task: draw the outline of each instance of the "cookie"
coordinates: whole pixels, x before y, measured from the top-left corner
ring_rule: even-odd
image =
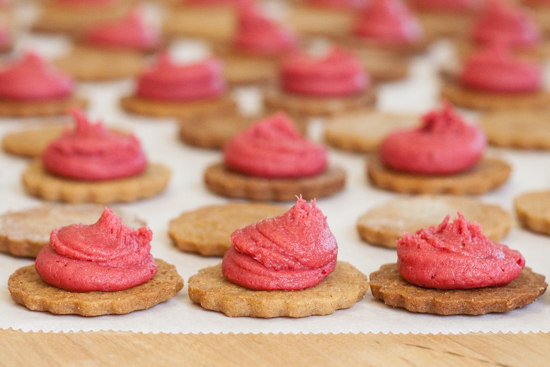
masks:
[[[418,11],[417,15],[423,31],[423,35],[430,40],[435,40],[442,37],[451,38],[465,38],[469,35],[468,30],[472,29],[473,23],[476,16],[473,12],[458,12],[454,13],[422,11]]]
[[[4,151],[10,154],[26,157],[39,157],[50,142],[61,136],[64,130],[64,125],[60,123],[46,126],[41,126],[17,131],[6,134],[2,140],[2,147]]]
[[[481,116],[479,123],[485,132],[489,143],[496,146],[517,148],[522,149],[542,149],[546,150],[550,149],[550,114],[545,110],[526,110],[510,111],[494,111]]]
[[[65,114],[68,109],[76,107],[85,108],[88,103],[86,99],[73,96],[61,99],[40,101],[19,101],[3,99],[0,99],[0,116],[7,117],[43,117],[61,115]]]
[[[538,191],[534,192],[528,192],[516,197],[514,201],[515,209],[519,222],[526,228],[535,232],[550,235],[550,191]]]
[[[270,83],[275,82],[278,76],[278,67],[279,61],[275,58],[271,56],[267,57],[249,55],[232,52],[226,52],[219,54],[224,64],[224,73],[225,79],[229,85],[234,85],[238,86],[255,84],[266,85]]]
[[[173,242],[183,251],[197,253],[206,256],[223,256],[231,245],[230,235],[237,229],[266,218],[283,214],[287,210],[283,207],[260,203],[232,203],[205,207],[192,211],[183,213],[177,218],[169,221],[168,233]]]
[[[219,195],[236,198],[243,198],[251,200],[266,201],[294,201],[297,195],[302,195],[303,198],[307,200],[329,196],[343,189],[345,185],[346,176],[343,169],[336,167],[330,167],[323,173],[317,176],[293,179],[270,179],[248,176],[228,170],[223,163],[218,163],[207,168],[204,175],[204,180],[207,187],[213,192]]]
[[[371,244],[389,248],[397,248],[396,240],[402,237],[404,232],[412,234],[422,228],[437,227],[443,218],[447,215],[456,216],[457,210],[469,221],[477,222],[482,226],[484,234],[492,241],[499,242],[509,231],[512,225],[511,215],[496,205],[485,204],[475,199],[460,197],[438,196],[418,196],[416,197],[402,197],[387,202],[370,210],[359,218],[357,222],[357,229],[361,238]]]
[[[183,287],[183,281],[177,272],[175,266],[158,259],[154,259],[157,265],[157,273],[152,279],[140,285],[125,290],[110,292],[95,291],[91,292],[69,292],[49,285],[42,281],[33,264],[19,269],[8,279],[8,288],[14,301],[34,311],[47,311],[54,314],[75,314],[85,316],[96,316],[112,314],[126,314],[134,311],[147,309],[155,305],[173,298]]]
[[[383,82],[399,80],[408,77],[411,60],[411,57],[396,54],[382,49],[372,48],[356,48],[350,47],[358,56],[367,72],[374,82]]]
[[[230,282],[222,275],[221,264],[200,270],[198,274],[191,277],[188,282],[189,296],[191,300],[206,309],[221,312],[230,317],[241,317],[245,316],[262,318],[285,317],[305,317],[315,315],[328,315],[339,309],[349,308],[362,299],[368,288],[368,278],[347,262],[338,261],[334,271],[314,287],[297,291],[278,290],[274,291],[260,291],[248,289]]]
[[[49,203],[39,207],[17,212],[8,212],[0,216],[0,252],[7,253],[14,256],[35,258],[43,247],[49,245],[51,230],[76,223],[91,224],[97,221],[104,209],[102,205],[86,204],[75,205],[63,204],[53,204]],[[113,208],[116,215],[122,218],[124,224],[130,227],[137,228],[146,224],[134,215],[130,215],[117,208]]]
[[[292,7],[288,14],[288,21],[290,25],[296,32],[302,36],[317,37],[340,37],[345,35],[351,33],[354,24],[357,20],[358,16],[358,12],[354,10],[338,9],[334,9],[297,4]]]
[[[236,32],[237,26],[237,16],[234,7],[230,5],[202,6],[189,6],[181,5],[173,8],[167,12],[163,24],[163,32],[166,37],[188,37],[199,38],[212,41],[229,41]]]
[[[335,148],[355,152],[375,152],[384,138],[390,133],[399,128],[410,128],[419,124],[419,116],[412,114],[398,114],[375,111],[376,110],[361,110],[339,115],[329,118],[325,127],[324,138],[327,144]]]
[[[473,289],[441,290],[418,287],[407,282],[400,276],[396,264],[387,264],[369,275],[371,291],[374,297],[383,301],[390,306],[404,308],[412,312],[437,314],[442,315],[477,315],[496,312],[497,313],[507,312],[525,306],[534,302],[536,298],[544,293],[547,287],[544,276],[532,272],[530,268],[524,268],[517,278],[504,287],[489,287]]]
[[[473,167],[465,171],[449,175],[427,175],[410,173],[398,171],[386,168],[377,155],[368,158],[367,169],[368,176],[372,184],[382,189],[403,193],[424,194],[479,195],[498,188],[506,182],[511,172],[511,167],[505,162],[496,158],[484,158],[477,164]]]
[[[23,173],[22,178],[25,188],[29,194],[49,201],[62,201],[72,203],[82,203],[86,202],[97,203],[130,202],[151,197],[160,193],[166,188],[171,174],[170,170],[162,164],[150,163],[145,171],[139,175],[127,178],[104,181],[82,181],[60,177],[49,172],[43,167],[42,162],[38,159],[31,163]]]
[[[330,116],[347,111],[365,107],[373,106],[376,101],[376,91],[372,88],[370,88],[358,95],[343,97],[324,97],[307,96],[287,93],[274,89],[267,90],[264,96],[264,104],[267,109],[285,111],[292,115],[321,116]]]

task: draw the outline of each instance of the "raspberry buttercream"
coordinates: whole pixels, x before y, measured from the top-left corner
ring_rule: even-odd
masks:
[[[338,249],[337,243],[326,222],[326,218],[313,200],[310,207],[306,201],[299,198],[294,206],[283,215],[272,217],[239,229],[231,235],[232,245],[224,257],[222,264],[222,271],[225,277],[232,282],[251,289],[260,290],[297,290],[311,287],[316,285],[333,271],[335,267]]]
[[[542,41],[540,29],[533,20],[529,13],[512,5],[500,0],[492,0],[487,2],[485,9],[478,20],[475,24],[472,31],[472,37],[475,42],[484,44],[489,43],[497,39],[503,41],[513,47],[533,47],[537,45]]]
[[[366,73],[359,59],[354,55],[338,47],[335,47],[323,57],[318,57],[302,52],[291,55],[284,60],[281,67],[281,87],[286,92],[298,94],[325,97],[332,97],[347,96],[357,94],[370,87],[370,78]]]
[[[417,42],[421,40],[422,34],[420,24],[418,20],[410,11],[402,1],[394,0],[372,0],[371,4],[363,11],[353,31],[356,36],[372,40],[384,44],[408,44]]]
[[[517,277],[525,265],[525,260],[519,252],[510,249],[505,245],[498,244],[491,241],[481,232],[481,226],[474,222],[467,222],[459,212],[458,217],[450,224],[448,215],[437,228],[421,229],[413,236],[405,232],[402,239],[397,240],[398,269],[401,275],[407,282],[423,287],[442,289],[467,289],[483,287],[497,287],[506,285]]]
[[[459,82],[465,87],[484,91],[500,93],[510,93],[533,92],[541,89],[542,85],[542,69],[533,61],[517,59],[510,53],[509,49],[501,44],[495,44],[490,47],[482,50],[474,54],[467,59],[458,77]]]
[[[120,220],[110,209],[106,208],[97,223],[91,225],[75,224],[53,230],[50,237],[50,244],[42,249],[36,259],[35,267],[38,273],[45,282],[53,286],[72,292],[105,291],[116,291],[126,289],[143,283],[151,279],[156,274],[157,266],[150,252],[152,236],[151,230],[146,227],[133,230],[122,224]]]
[[[204,61],[185,65],[177,65],[171,59],[168,53],[163,53],[158,58],[151,68],[142,73],[138,78],[137,95],[141,97],[160,100],[179,101],[188,101],[220,97],[225,93],[225,81],[223,77],[223,67],[221,62],[215,59],[208,59]]]
[[[324,172],[327,166],[327,156],[325,148],[321,145],[309,141],[298,133],[290,120],[281,112],[272,117],[256,122],[253,126],[237,135],[225,145],[223,150],[225,165],[232,170],[256,177],[273,178],[293,178],[313,176]]]
[[[154,29],[146,24],[139,12],[134,11],[124,18],[120,20],[98,24],[93,26],[85,31],[82,36],[82,41],[87,44],[100,47],[116,49],[116,50],[123,49],[146,51],[155,49],[160,44],[160,34]]]
[[[392,169],[423,174],[449,174],[462,171],[476,164],[481,158],[486,145],[486,138],[482,130],[472,125],[465,123],[459,115],[453,111],[450,105],[445,104],[442,111],[432,111],[423,116],[421,126],[411,130],[399,130],[389,135],[382,143],[380,147],[380,157],[383,163]]]
[[[68,76],[58,71],[41,57],[36,54],[28,51],[21,59],[10,63],[0,71],[0,98],[17,100],[21,101],[50,100],[68,97],[71,95],[74,88],[74,81]]]
[[[84,180],[105,180],[121,178],[137,175],[144,171],[147,165],[147,160],[136,137],[108,130],[104,127],[102,123],[90,124],[86,117],[80,111],[74,110],[73,115],[76,122],[76,129],[72,131],[67,131],[58,139],[49,144],[42,155],[43,164],[49,171],[66,177]]]

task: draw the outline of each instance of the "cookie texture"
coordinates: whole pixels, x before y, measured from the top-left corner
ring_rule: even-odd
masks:
[[[42,117],[55,116],[65,114],[68,109],[76,107],[85,108],[88,103],[86,99],[73,96],[66,98],[53,100],[39,101],[26,101],[0,100],[0,116],[13,117]]]
[[[519,222],[526,228],[535,232],[550,235],[550,191],[538,191],[525,193],[515,198],[515,209]]]
[[[237,26],[237,16],[236,12],[231,5],[199,6],[188,6],[179,4],[166,13],[163,24],[163,32],[165,36],[172,37],[187,37],[200,38],[209,41],[229,41],[236,32]]]
[[[508,110],[506,111],[493,111],[481,116],[479,123],[486,135],[489,143],[496,146],[517,148],[522,149],[539,149],[550,150],[550,113],[545,110],[524,110],[512,111]]]
[[[157,273],[152,279],[145,283],[125,290],[110,292],[93,291],[79,293],[66,291],[44,283],[35,269],[34,265],[27,266],[19,269],[8,279],[8,288],[14,301],[34,311],[45,311],[55,314],[75,314],[85,316],[96,316],[112,314],[126,314],[134,311],[147,309],[155,305],[173,298],[183,287],[183,281],[177,272],[175,266],[158,259],[154,259],[157,265]]]
[[[411,128],[419,124],[419,116],[412,114],[398,114],[381,112],[373,110],[361,110],[348,113],[342,114],[329,118],[325,127],[324,138],[327,144],[335,148],[355,152],[363,152],[367,153],[376,151],[384,138],[390,133],[399,128]]]
[[[511,167],[505,162],[496,158],[484,158],[475,166],[465,171],[450,175],[424,175],[397,171],[386,168],[380,160],[378,156],[373,156],[368,159],[367,171],[370,181],[376,186],[382,189],[403,193],[424,194],[448,194],[459,195],[482,194],[497,188],[506,182],[511,172]]]
[[[0,251],[14,256],[35,258],[43,247],[49,244],[51,230],[77,223],[92,224],[96,222],[104,210],[104,206],[92,204],[59,204],[49,203],[36,208],[15,212],[8,212],[0,216]],[[134,229],[145,225],[144,221],[115,207],[112,208],[116,215],[122,219],[123,223]]]
[[[458,210],[468,221],[480,223],[483,232],[491,241],[498,242],[509,232],[512,225],[512,218],[510,214],[498,206],[484,203],[472,198],[447,196],[417,196],[415,197],[402,197],[387,202],[370,210],[360,217],[357,222],[357,229],[361,238],[370,244],[391,248],[397,248],[396,240],[402,237],[404,232],[414,234],[417,230],[433,226],[437,227],[446,215],[455,218]]]
[[[424,288],[413,285],[405,281],[400,275],[397,268],[397,264],[387,264],[369,275],[371,291],[374,297],[393,307],[404,308],[412,312],[445,315],[477,315],[489,313],[498,313],[507,312],[530,304],[546,291],[547,284],[543,275],[532,272],[530,268],[524,268],[517,278],[504,287],[490,287],[462,290],[443,290]]]
[[[222,162],[211,166],[206,169],[204,175],[204,180],[207,187],[213,192],[222,196],[262,201],[294,201],[297,195],[301,195],[304,199],[309,200],[322,197],[329,196],[343,189],[345,185],[346,176],[344,169],[337,167],[330,167],[320,175],[302,178],[274,179],[259,178],[251,176],[247,176],[227,169]]]
[[[144,172],[139,175],[126,178],[104,181],[81,181],[62,177],[48,172],[43,166],[40,159],[35,159],[23,173],[22,178],[25,188],[29,194],[51,201],[62,201],[72,203],[97,203],[130,202],[151,197],[160,193],[166,188],[172,172],[162,164],[150,163]]]
[[[15,155],[26,157],[39,157],[50,142],[62,135],[64,129],[63,124],[55,124],[57,125],[37,127],[13,132],[4,135],[2,142],[2,147],[5,152]]]
[[[206,256],[223,256],[231,245],[230,235],[236,230],[242,227],[269,217],[280,215],[287,211],[283,207],[262,203],[231,203],[229,204],[204,207],[193,211],[182,213],[179,217],[169,221],[168,234],[173,241],[182,251],[197,253]]]
[[[294,318],[330,314],[339,309],[351,308],[358,301],[362,300],[368,288],[368,278],[347,262],[338,261],[335,270],[315,287],[297,291],[263,291],[251,290],[229,282],[223,275],[221,271],[221,264],[200,270],[198,274],[191,277],[188,282],[189,296],[191,300],[206,309],[221,312],[230,317],[241,317],[245,316],[261,318],[290,317]]]

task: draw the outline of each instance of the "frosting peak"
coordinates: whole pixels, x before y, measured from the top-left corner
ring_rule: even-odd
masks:
[[[295,290],[311,287],[317,284],[335,269],[338,247],[336,241],[327,225],[326,218],[316,206],[314,199],[310,205],[299,197],[296,204],[289,211],[282,215],[266,219],[239,229],[231,235],[232,245],[224,257],[222,265],[222,271],[225,277],[235,283],[251,289],[266,290],[282,289]]]
[[[61,73],[39,56],[32,52],[27,52],[20,60],[16,60],[0,70],[0,98],[26,101],[56,99],[63,98],[70,96],[74,87],[74,82],[69,76]]]
[[[397,241],[398,268],[401,275],[407,282],[424,287],[442,289],[466,289],[493,286],[503,286],[509,283],[518,276],[525,264],[525,259],[518,251],[510,250],[507,246],[491,242],[481,231],[481,226],[474,222],[467,222],[459,212],[458,217],[450,225],[449,214],[437,228],[421,229],[413,236],[408,233],[404,233],[403,238]]]
[[[326,169],[327,163],[326,151],[323,146],[309,141],[298,133],[290,120],[281,112],[272,117],[256,122],[253,126],[236,136],[224,146],[223,150],[225,165],[230,169],[254,176],[269,178],[284,178],[313,176],[321,173]]]
[[[318,57],[302,52],[291,55],[283,61],[281,68],[281,87],[286,92],[307,95],[326,97],[336,97],[357,94],[368,88],[370,84],[370,78],[366,73],[359,59],[354,55],[338,47],[334,47],[323,57]]]
[[[137,95],[141,97],[161,100],[182,101],[188,101],[220,97],[225,91],[225,81],[223,75],[223,67],[221,62],[216,59],[208,59],[200,62],[184,65],[176,65],[172,60],[166,51],[160,55],[155,63],[138,77]]]

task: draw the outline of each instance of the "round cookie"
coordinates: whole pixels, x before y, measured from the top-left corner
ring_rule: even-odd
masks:
[[[397,114],[382,112],[371,110],[362,110],[339,115],[329,118],[325,127],[324,138],[327,143],[334,148],[356,152],[362,152],[366,153],[376,151],[382,140],[390,133],[399,128],[410,128],[418,125],[419,121],[418,116],[411,114]]]
[[[65,114],[68,109],[76,107],[85,108],[88,103],[86,99],[72,96],[66,98],[60,99],[40,101],[19,101],[3,99],[0,99],[0,116],[13,117],[45,117]]]
[[[25,157],[39,157],[50,142],[62,135],[64,128],[62,124],[57,124],[50,126],[44,126],[16,131],[5,135],[2,140],[2,147],[7,153]]]
[[[81,204],[77,205],[48,203],[36,208],[15,212],[8,212],[0,216],[0,251],[14,256],[35,258],[43,247],[49,245],[51,230],[76,223],[90,224],[95,223],[104,210],[104,206],[91,204]],[[125,213],[118,208],[113,208],[114,213],[121,218],[123,223],[133,228],[143,227],[146,223],[133,215]]]
[[[97,203],[130,202],[151,197],[160,193],[166,188],[171,175],[170,170],[162,164],[150,162],[145,171],[137,176],[105,181],[82,181],[65,178],[48,172],[43,166],[39,158],[31,163],[23,173],[22,178],[25,188],[29,194],[51,201],[62,201],[72,203],[81,203],[86,202]]]
[[[397,171],[386,168],[377,155],[368,159],[367,170],[368,176],[371,182],[376,186],[382,189],[403,193],[426,194],[447,194],[459,195],[482,194],[497,188],[506,182],[511,172],[511,167],[505,162],[496,158],[484,158],[475,166],[465,171],[450,175],[424,175]]]
[[[245,316],[262,318],[285,317],[302,317],[331,314],[339,309],[349,308],[362,299],[368,288],[368,278],[347,262],[338,261],[334,271],[314,287],[296,291],[277,290],[265,291],[251,290],[230,282],[222,275],[221,264],[200,270],[198,274],[191,277],[188,282],[189,296],[191,300],[206,309],[221,312],[230,317],[241,317]]]
[[[550,149],[550,113],[545,110],[519,110],[517,111],[494,111],[483,115],[480,119],[479,123],[485,132],[489,143],[496,146],[509,147],[524,149]]]
[[[438,225],[446,215],[456,216],[457,210],[469,221],[477,222],[482,226],[484,234],[492,241],[499,242],[510,230],[512,223],[511,215],[496,205],[485,204],[475,199],[470,198],[446,196],[417,196],[397,198],[370,210],[359,218],[357,224],[357,229],[361,238],[370,244],[390,248],[397,248],[396,240],[402,237],[404,232],[413,234],[420,229]]]
[[[229,204],[204,207],[193,211],[183,213],[177,218],[169,221],[168,233],[173,242],[182,250],[186,252],[194,252],[206,256],[223,256],[231,245],[230,237],[232,232],[242,227],[269,217],[277,216],[284,213],[286,209],[282,207],[261,203],[231,203]]]
[[[407,78],[411,62],[411,58],[405,55],[398,54],[381,49],[375,48],[356,48],[350,47],[359,57],[365,69],[371,77],[374,82],[383,82],[394,81]]]
[[[515,210],[519,221],[526,228],[535,232],[550,235],[550,191],[538,191],[525,193],[515,198],[514,202],[515,206]]]
[[[412,312],[445,315],[477,315],[495,312],[499,313],[506,312],[531,304],[546,291],[547,285],[544,276],[532,272],[530,268],[524,268],[517,278],[504,287],[490,287],[471,289],[444,290],[424,288],[408,283],[400,276],[396,264],[387,264],[369,275],[371,291],[374,297],[383,301],[388,305],[395,307],[404,308]]]
[[[27,266],[19,269],[8,279],[8,288],[14,301],[34,311],[47,311],[54,314],[76,314],[84,316],[96,316],[112,314],[126,314],[134,311],[147,309],[155,305],[173,298],[183,287],[183,281],[177,272],[174,266],[156,258],[157,272],[153,278],[142,284],[125,290],[110,292],[95,291],[91,292],[69,292],[49,285],[42,280],[36,271],[34,265]]]
[[[259,178],[242,174],[228,170],[223,163],[218,163],[206,168],[204,175],[204,180],[207,187],[213,192],[222,196],[262,201],[294,201],[297,195],[301,195],[305,200],[329,196],[343,189],[345,185],[346,176],[344,170],[338,167],[330,167],[324,172],[316,176],[302,178],[274,179]]]

